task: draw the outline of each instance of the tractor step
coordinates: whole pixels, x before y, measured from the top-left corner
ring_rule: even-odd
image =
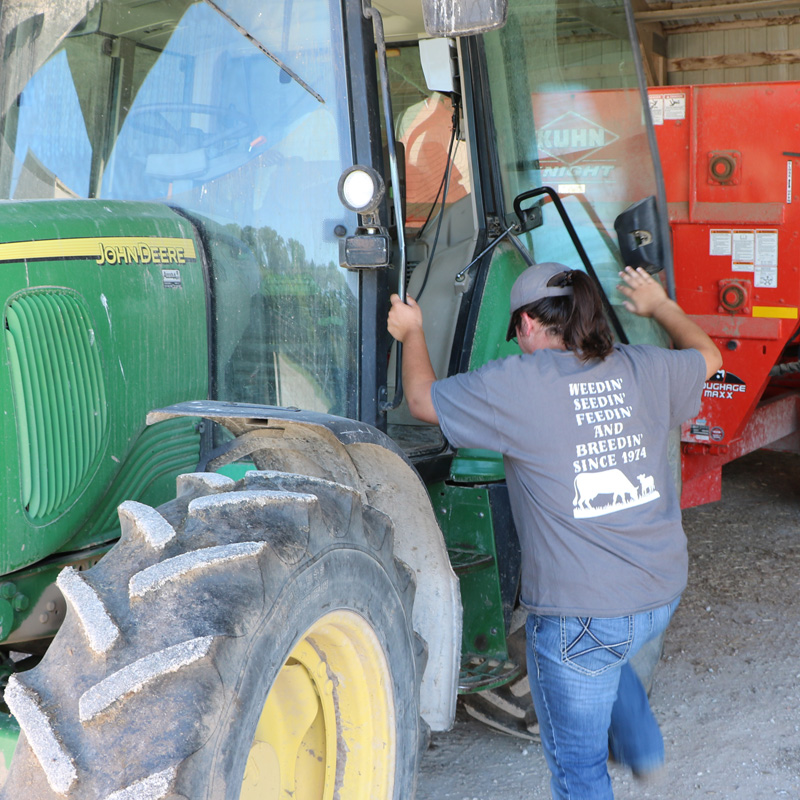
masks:
[[[523,673],[524,667],[513,660],[504,660],[471,654],[462,657],[458,689],[460,694],[467,694],[501,686],[513,680]]]
[[[461,545],[454,547],[448,547],[448,553],[451,565],[456,575],[460,576],[472,573],[490,566],[494,564],[495,559],[492,555],[486,552],[470,546]]]

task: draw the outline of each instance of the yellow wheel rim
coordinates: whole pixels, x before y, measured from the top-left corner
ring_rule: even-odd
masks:
[[[373,630],[360,615],[341,610],[325,615],[304,634],[281,669],[267,697],[250,751],[239,800],[333,800],[340,797],[349,800],[388,800],[392,794],[394,767],[395,714],[391,676],[383,650]]]

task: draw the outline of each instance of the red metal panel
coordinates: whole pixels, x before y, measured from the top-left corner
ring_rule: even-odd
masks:
[[[718,448],[701,448],[697,445],[685,445],[682,460],[682,508],[690,507],[719,500],[721,496],[721,470],[723,465],[757,449],[776,443],[782,444],[775,449],[794,449],[797,441],[782,443],[785,438],[797,433],[800,428],[800,393],[788,393],[779,397],[762,402],[751,415],[743,432],[731,445]]]
[[[722,464],[757,447],[765,446],[798,429],[796,396],[788,398],[785,415],[775,413],[775,398],[799,386],[797,373],[793,378],[771,379],[769,372],[777,362],[800,359],[796,341],[800,303],[800,194],[796,189],[800,176],[800,82],[651,88],[651,104],[665,177],[674,247],[678,303],[711,335],[723,353],[724,369],[706,384],[700,414],[683,427],[684,506],[719,499],[719,475]],[[770,398],[768,414],[764,409],[765,398]]]

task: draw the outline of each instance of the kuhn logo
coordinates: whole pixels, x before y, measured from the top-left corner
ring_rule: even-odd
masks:
[[[568,112],[549,123],[537,132],[537,144],[541,154],[548,155],[567,165],[574,165],[619,139],[617,135],[575,112]]]

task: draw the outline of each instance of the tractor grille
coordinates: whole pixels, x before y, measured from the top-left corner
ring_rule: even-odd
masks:
[[[6,310],[5,326],[18,432],[23,502],[32,520],[46,520],[67,509],[90,472],[102,447],[108,424],[106,398],[99,354],[88,310],[77,295],[63,290],[41,290],[16,296]]]

